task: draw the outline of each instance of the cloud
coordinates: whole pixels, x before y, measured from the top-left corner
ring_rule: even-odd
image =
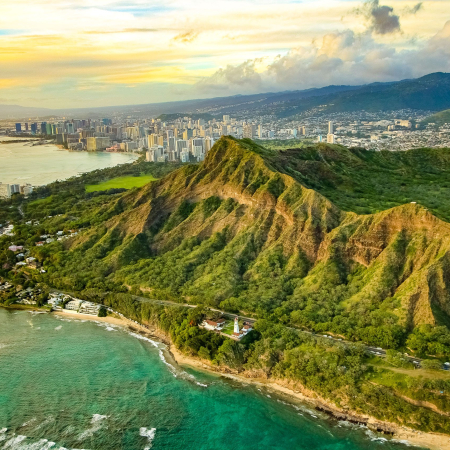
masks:
[[[391,7],[386,5],[380,5],[379,0],[367,0],[362,10],[363,13],[369,21],[370,25],[370,28],[375,34],[384,35],[400,31],[400,17],[392,12],[395,10]]]
[[[199,33],[193,30],[189,30],[191,31],[181,33],[174,37],[173,41],[184,43],[191,43],[198,37]]]
[[[150,28],[126,28],[122,30],[95,31],[85,31],[84,34],[91,35],[113,34],[130,33],[154,33],[162,30],[158,29]]]
[[[262,59],[248,60],[236,66],[229,65],[224,69],[220,69],[211,76],[200,81],[196,88],[218,88],[233,93],[251,93],[290,89],[304,89],[332,85],[348,84],[354,85],[419,77],[432,72],[443,71],[450,72],[450,20],[438,33],[426,42],[422,42],[413,49],[397,50],[393,44],[376,41],[376,31],[368,30],[360,34],[350,30],[325,34],[321,41],[314,41],[310,46],[301,46],[277,57],[263,68],[255,69]]]
[[[228,65],[223,69],[221,68],[215,72],[211,77],[204,78],[197,83],[196,88],[201,91],[212,92],[219,90],[224,91],[231,89],[246,89],[257,90],[262,88],[262,80],[261,76],[256,69],[257,64],[261,62],[261,59],[255,59],[246,61],[236,66]]]
[[[403,12],[404,15],[408,15],[410,14],[414,15],[423,8],[423,2],[419,2],[421,3],[418,3],[412,7],[406,7]]]

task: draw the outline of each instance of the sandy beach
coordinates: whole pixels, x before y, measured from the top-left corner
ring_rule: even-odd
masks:
[[[85,320],[100,321],[128,328],[159,340],[167,345],[169,351],[178,365],[185,366],[214,373],[240,382],[253,384],[275,392],[288,400],[306,403],[314,408],[319,407],[335,412],[337,416],[352,413],[341,411],[332,404],[311,391],[305,391],[301,386],[285,383],[281,380],[270,380],[262,378],[250,377],[235,373],[224,371],[217,367],[210,364],[206,361],[184,355],[178,351],[170,341],[167,336],[152,327],[146,327],[127,319],[116,316],[99,317],[90,315],[77,314],[60,311],[56,311],[51,314]],[[400,441],[406,441],[410,444],[432,450],[450,450],[450,436],[436,433],[427,433],[414,430],[391,423],[381,421],[371,417],[352,414],[352,418],[367,422],[369,426],[381,425],[394,432],[393,439]]]

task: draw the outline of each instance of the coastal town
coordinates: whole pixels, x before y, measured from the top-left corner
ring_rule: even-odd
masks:
[[[71,151],[126,153],[144,157],[147,162],[167,163],[171,162],[194,163],[203,161],[215,142],[223,136],[231,136],[238,139],[247,138],[267,147],[276,146],[280,148],[300,148],[317,143],[337,144],[350,148],[359,148],[376,151],[404,151],[416,148],[441,148],[450,147],[450,123],[429,123],[424,120],[434,112],[408,109],[394,111],[325,113],[318,107],[287,118],[279,118],[268,110],[265,115],[243,112],[235,117],[228,114],[213,116],[210,111],[188,115],[171,114],[148,118],[139,113],[134,116],[119,114],[104,118],[69,119],[65,117],[55,117],[39,123],[38,118],[19,122],[0,120],[0,145],[23,140],[25,145],[53,144]],[[9,199],[18,193],[26,197],[32,194],[34,186],[28,183],[20,184],[16,183],[8,184],[6,180],[0,180],[0,198]],[[1,141],[3,135],[9,139]]]
[[[8,302],[8,307],[13,307],[17,305],[43,308],[48,311],[62,312],[72,314],[77,314],[104,317],[109,314],[118,316],[122,318],[126,318],[124,315],[110,308],[94,302],[80,299],[70,294],[54,291],[46,293],[41,286],[28,287],[16,286],[8,281],[0,279],[0,303],[2,303],[2,296],[7,296],[13,300]],[[225,318],[222,313],[212,312],[216,317],[211,319],[205,318],[198,326],[207,330],[221,335],[234,340],[239,341],[249,334],[253,329],[253,325],[250,321],[241,319],[236,315],[233,320]],[[143,325],[133,321],[138,325]]]
[[[2,136],[40,139],[74,151],[137,152],[145,153],[147,161],[158,162],[180,161],[185,162],[198,162],[203,160],[216,141],[222,136],[253,139],[257,142],[291,141],[292,148],[319,142],[376,150],[405,150],[424,147],[440,148],[450,146],[450,124],[421,123],[433,112],[407,109],[397,111],[324,113],[318,107],[289,118],[278,118],[274,115],[241,115],[234,117],[230,115],[214,116],[207,112],[188,115],[174,114],[154,118],[116,114],[112,117],[73,119],[55,117],[45,122],[31,121],[18,122],[0,121],[0,142]],[[17,192],[28,194],[32,186],[0,186],[0,196],[11,195]]]

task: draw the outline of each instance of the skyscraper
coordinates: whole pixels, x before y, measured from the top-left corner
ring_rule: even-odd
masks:
[[[22,131],[21,127],[21,123],[17,123],[15,124],[16,132],[16,133],[20,133]]]
[[[254,137],[256,133],[256,125],[248,123],[244,125],[243,130],[243,137],[246,138],[252,139]]]
[[[186,129],[183,133],[183,138],[184,140],[188,140],[193,137],[193,130],[188,128],[189,129]]]
[[[333,122],[331,121],[329,121],[328,126],[328,134],[334,134],[334,129]]]

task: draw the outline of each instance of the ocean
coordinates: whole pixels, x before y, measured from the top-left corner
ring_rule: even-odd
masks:
[[[360,427],[337,421],[313,410],[309,406],[293,403],[257,386],[227,379],[218,375],[177,366],[162,344],[111,324],[0,308],[0,449],[17,450],[61,450],[65,449],[132,450],[217,450],[348,450],[403,449],[407,446]]]
[[[136,155],[131,154],[96,152],[71,152],[60,149],[52,144],[35,146],[31,146],[29,142],[22,143],[6,143],[0,144],[0,182],[12,184],[21,184],[44,185],[58,180],[62,180],[81,173],[127,163],[137,159]],[[14,139],[0,136],[0,142]]]

